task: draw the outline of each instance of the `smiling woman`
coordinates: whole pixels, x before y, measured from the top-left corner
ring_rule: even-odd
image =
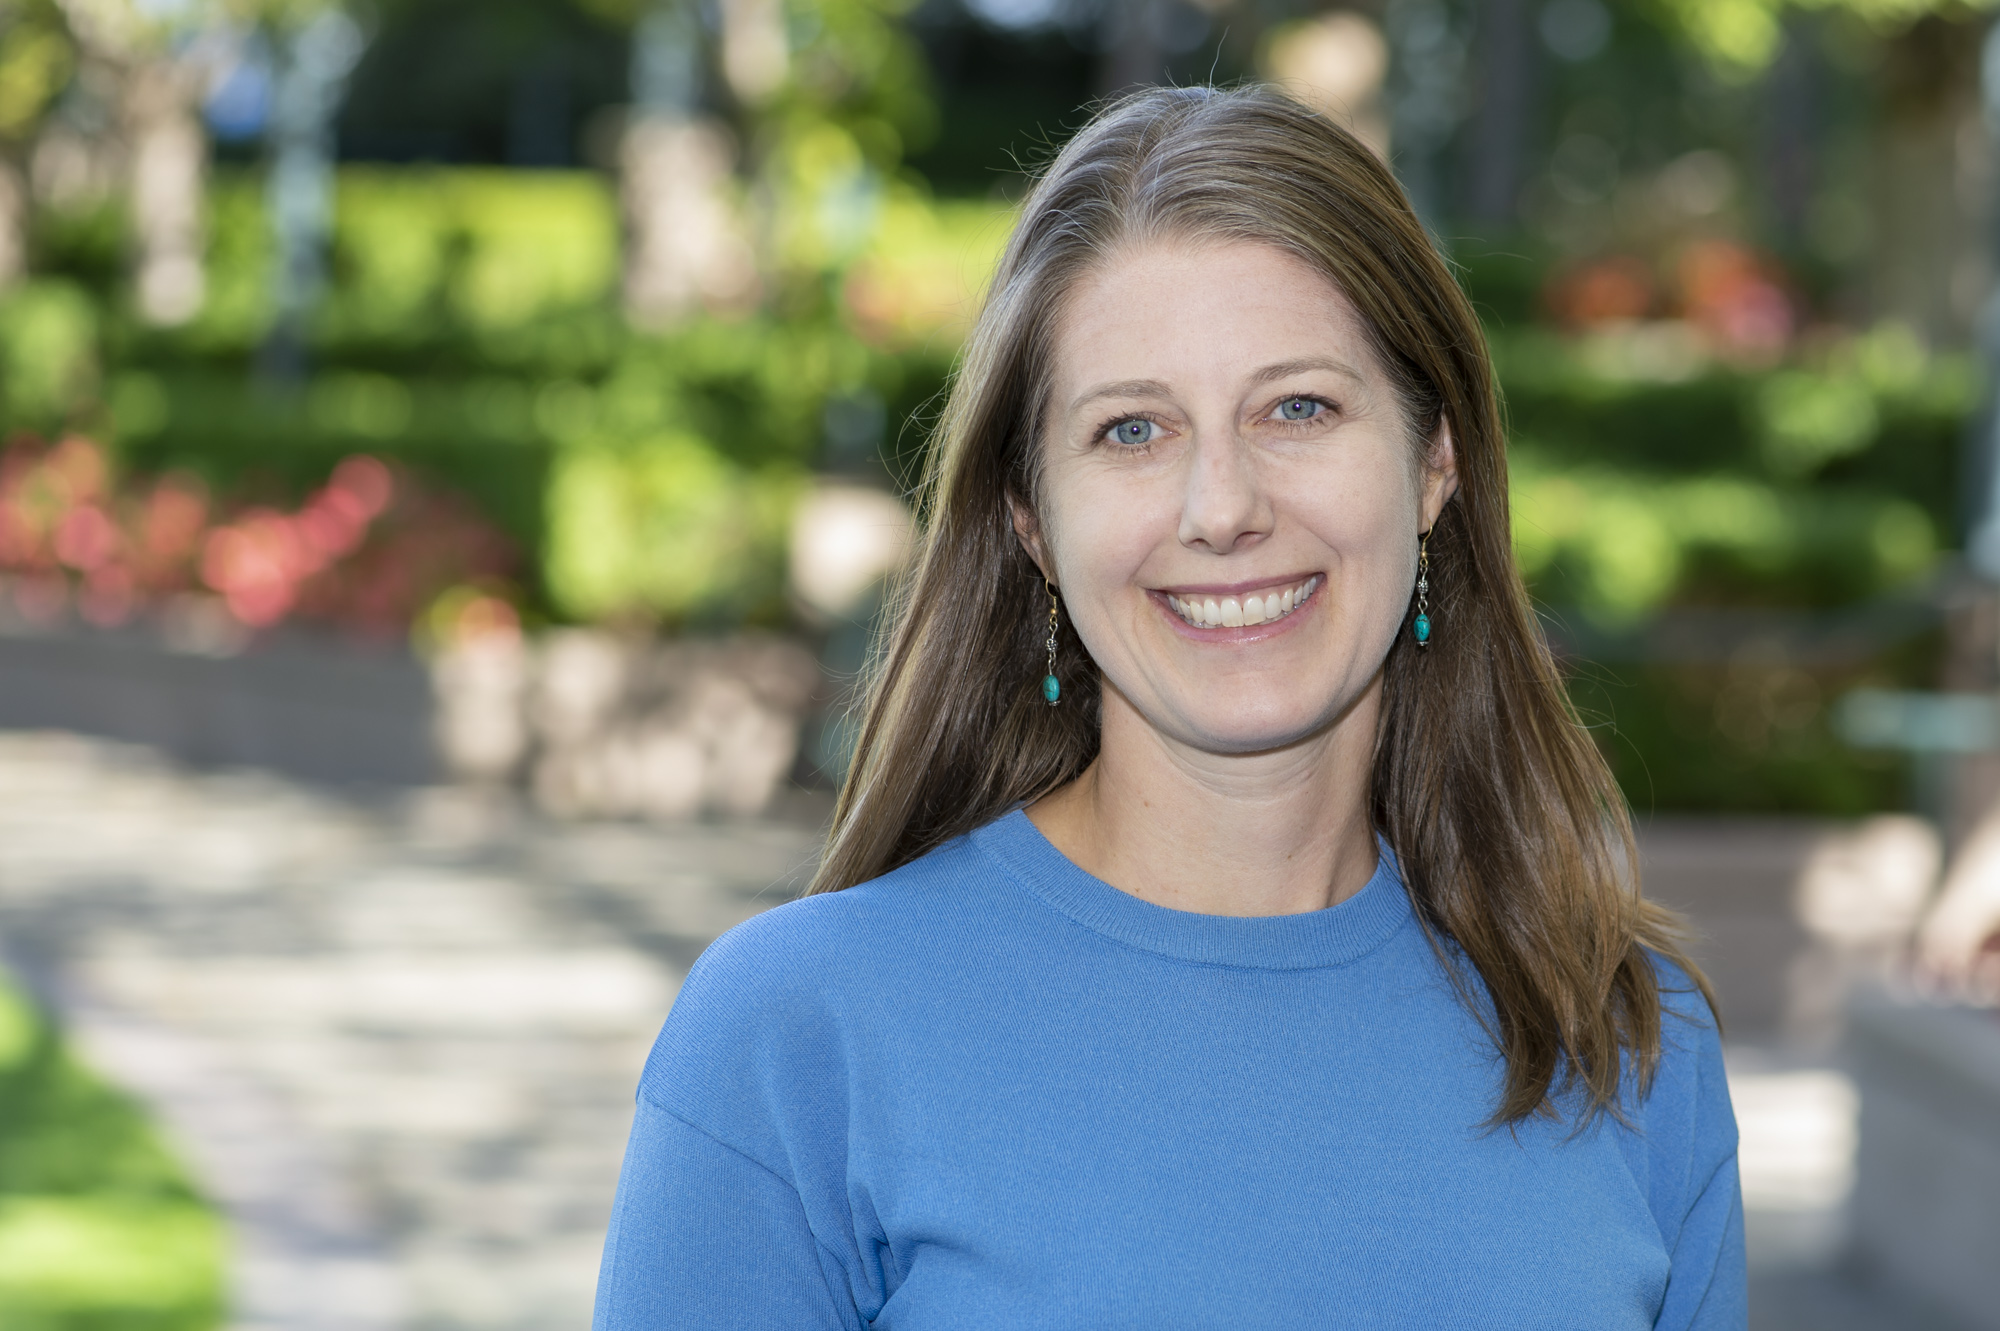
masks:
[[[1469,307],[1381,160],[1332,123],[1267,90],[1150,91],[1113,105],[1063,149],[1027,200],[939,428],[916,573],[903,592],[814,894],[731,931],[693,969],[648,1065],[600,1288],[599,1323],[937,1327],[1291,1325],[1729,1327],[1745,1324],[1735,1138],[1707,986],[1678,948],[1672,918],[1640,895],[1627,814],[1596,750],[1567,707],[1511,558],[1501,430],[1485,345]]]
[[[1366,884],[1378,861],[1365,796],[1374,737],[1380,728],[1380,675],[1415,582],[1419,532],[1428,532],[1457,482],[1448,426],[1417,440],[1349,299],[1312,265],[1274,245],[1194,234],[1126,242],[1072,287],[1053,331],[1052,370],[1032,501],[1015,496],[1008,511],[1023,548],[1066,597],[1072,624],[1102,674],[1100,753],[1079,778],[1034,805],[1029,817],[1078,865],[1146,900],[1211,915],[1283,915],[1333,905]],[[1282,776],[1280,799],[1211,798],[1217,792]],[[1186,843],[1162,858],[1162,835],[1138,809],[1175,808],[1165,838]]]

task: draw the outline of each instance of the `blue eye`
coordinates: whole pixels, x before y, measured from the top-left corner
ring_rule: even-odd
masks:
[[[1110,428],[1109,437],[1116,443],[1129,446],[1139,446],[1151,442],[1157,434],[1157,429],[1153,423],[1145,419],[1134,418],[1117,422]]]
[[[1284,401],[1279,407],[1276,413],[1280,419],[1288,421],[1301,421],[1311,419],[1321,412],[1324,404],[1316,400],[1302,397],[1295,397]]]

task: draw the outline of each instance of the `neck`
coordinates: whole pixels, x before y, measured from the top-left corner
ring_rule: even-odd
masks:
[[[1330,726],[1282,748],[1247,754],[1207,753],[1162,735],[1107,683],[1100,755],[1080,778],[1030,807],[1029,819],[1071,861],[1112,886],[1157,905],[1197,913],[1246,917],[1291,914],[1326,908],[1358,892],[1375,872],[1377,853],[1368,806],[1368,789],[1380,699],[1380,679]]]

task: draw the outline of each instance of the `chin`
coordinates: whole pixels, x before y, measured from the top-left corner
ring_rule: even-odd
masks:
[[[1247,754],[1281,749],[1309,738],[1324,728],[1338,712],[1333,708],[1312,712],[1303,711],[1294,707],[1248,708],[1230,715],[1188,713],[1190,737],[1197,746],[1212,752]]]

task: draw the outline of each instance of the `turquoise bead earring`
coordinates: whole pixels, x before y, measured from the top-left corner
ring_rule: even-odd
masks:
[[[1432,634],[1432,622],[1428,614],[1428,561],[1427,544],[1429,532],[1425,531],[1420,537],[1419,574],[1416,586],[1416,613],[1413,624],[1414,637],[1419,649],[1427,646]]]
[[[1048,636],[1046,642],[1048,657],[1047,672],[1042,683],[1043,696],[1050,707],[1057,705],[1061,697],[1061,686],[1056,674],[1056,657],[1058,618],[1057,595],[1045,577],[1044,584],[1050,598],[1048,624]]]

